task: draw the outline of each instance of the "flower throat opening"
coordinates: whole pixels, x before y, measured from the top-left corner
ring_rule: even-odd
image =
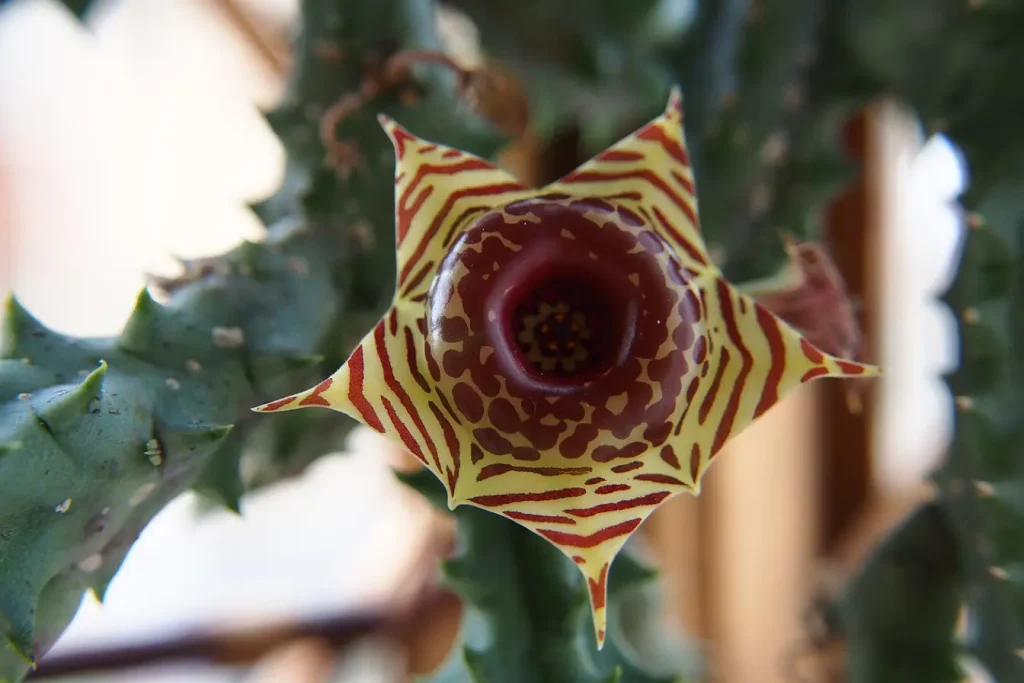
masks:
[[[511,309],[508,329],[525,370],[536,376],[550,379],[571,380],[599,375],[617,361],[622,344],[623,322],[617,314],[618,304],[607,295],[605,287],[591,274],[556,274],[529,288]]]

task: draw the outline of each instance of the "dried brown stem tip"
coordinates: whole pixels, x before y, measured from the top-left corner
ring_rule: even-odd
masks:
[[[790,235],[783,233],[782,238],[786,252],[800,280],[784,290],[762,294],[757,297],[760,303],[800,331],[815,345],[831,354],[851,360],[864,361],[867,355],[854,304],[838,268],[823,245],[812,242],[800,242]],[[863,383],[846,382],[844,396],[847,408],[853,415],[863,412],[864,394],[867,388]]]
[[[526,131],[529,119],[526,93],[518,80],[508,71],[492,66],[469,70],[458,65],[448,56],[440,52],[408,50],[394,54],[379,67],[365,74],[360,90],[345,94],[325,112],[320,121],[320,139],[326,150],[325,164],[346,176],[363,161],[357,145],[354,141],[335,139],[337,128],[346,118],[368,104],[373,98],[409,83],[411,67],[416,64],[434,64],[448,68],[457,75],[457,91],[475,110],[505,132],[517,137]]]

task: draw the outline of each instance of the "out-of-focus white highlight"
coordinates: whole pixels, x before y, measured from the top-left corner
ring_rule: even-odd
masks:
[[[953,401],[940,376],[956,367],[958,355],[956,332],[949,309],[938,299],[955,277],[965,220],[957,201],[967,184],[966,170],[959,152],[941,135],[922,140],[915,123],[896,108],[885,110],[879,148],[889,177],[882,190],[882,224],[877,226],[880,282],[878,360],[886,372],[879,384],[875,431],[877,462],[876,484],[884,494],[899,494],[919,485],[939,463],[951,437]]]
[[[80,335],[113,334],[124,324],[147,272],[173,269],[173,256],[197,256],[227,250],[243,238],[260,239],[262,230],[245,203],[270,193],[282,180],[284,151],[254,105],[269,106],[281,89],[275,78],[256,69],[248,47],[217,18],[213,3],[140,0],[119,3],[98,18],[91,33],[52,0],[20,0],[3,7],[0,24],[0,153],[11,195],[6,219],[11,236],[8,280],[25,305],[45,323],[63,332]]]
[[[386,603],[423,548],[414,539],[429,535],[431,518],[399,503],[405,492],[410,494],[385,465],[387,461],[360,431],[361,443],[350,453],[327,456],[314,463],[301,477],[252,494],[244,500],[242,516],[219,510],[202,512],[193,493],[177,498],[142,532],[101,606],[91,595],[53,651],[77,651],[90,647],[151,641],[206,628],[246,628],[292,619],[330,616],[349,610],[378,608]]]

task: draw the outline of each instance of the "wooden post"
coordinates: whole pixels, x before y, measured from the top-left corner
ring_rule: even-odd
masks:
[[[821,517],[819,550],[827,553],[861,512],[870,493],[873,474],[870,450],[871,387],[866,388],[861,413],[852,413],[847,407],[843,385],[832,383],[823,388],[823,455],[818,485],[828,494],[819,513]],[[858,319],[865,338],[864,348],[869,360],[873,360],[874,315],[877,293],[874,287],[875,274],[870,268],[872,260],[867,251],[873,225],[872,199],[878,189],[870,180],[876,170],[867,157],[876,124],[874,111],[870,109],[855,116],[846,127],[844,135],[847,150],[855,162],[861,163],[863,177],[834,202],[827,215],[826,236],[835,261],[847,285],[850,295],[861,303]]]
[[[805,639],[801,615],[811,596],[821,502],[818,488],[820,441],[816,427],[820,417],[821,387],[810,383],[786,397],[728,444],[707,474],[702,499],[709,520],[700,530],[709,536],[705,544],[710,566],[704,582],[706,598],[710,603],[708,628],[710,655],[714,658],[719,679],[731,683],[791,683],[791,675],[785,670],[786,656]]]
[[[649,549],[661,573],[667,615],[689,638],[704,640],[710,636],[708,629],[709,615],[704,583],[709,565],[705,544],[708,539],[702,523],[707,512],[700,498],[681,493],[657,509],[641,528],[649,543]]]

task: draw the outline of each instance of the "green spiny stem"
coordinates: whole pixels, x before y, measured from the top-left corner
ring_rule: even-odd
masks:
[[[875,552],[873,558],[850,583],[838,607],[838,615],[846,645],[849,680],[853,682],[895,683],[908,680],[925,680],[939,683],[960,681],[962,674],[950,644],[950,624],[956,620],[965,592],[965,582],[954,534],[941,507],[933,504],[917,509]]]
[[[957,279],[943,299],[957,315],[962,352],[960,366],[946,381],[957,402],[955,438],[945,463],[935,475],[944,508],[958,534],[959,548],[968,580],[969,591],[965,603],[971,626],[964,638],[963,648],[979,659],[998,682],[1024,679],[1024,527],[1021,486],[1024,481],[1024,413],[1017,398],[1024,383],[1024,365],[1017,354],[1024,346],[1024,207],[1016,188],[1008,184],[999,189],[974,186],[967,200],[992,217],[992,223],[976,227],[967,238]]]
[[[68,610],[54,605],[77,604],[86,585],[102,594],[138,532],[169,500],[194,484],[232,426],[262,394],[258,389],[276,379],[263,371],[259,359],[308,355],[315,347],[340,297],[330,278],[339,265],[333,245],[338,230],[327,225],[282,233],[272,229],[262,249],[268,266],[261,279],[237,274],[217,276],[185,286],[164,307],[143,294],[122,336],[109,339],[75,339],[47,330],[12,299],[5,316],[1,369],[0,440],[6,447],[0,462],[0,557],[0,612],[11,649],[28,660],[43,655],[64,624],[39,623],[39,617],[56,614],[70,618]],[[3,675],[15,679],[24,664],[3,656]],[[297,328],[311,332],[307,340],[267,331]],[[310,266],[301,276],[287,266],[295,258],[305,259]],[[303,290],[318,295],[313,299],[296,295]]]
[[[697,31],[675,51],[666,55],[680,73],[689,91],[688,121],[704,232],[730,278],[741,280],[760,278],[778,269],[783,259],[780,238],[782,231],[803,239],[821,240],[824,208],[855,176],[842,144],[842,129],[848,118],[864,105],[873,91],[863,88],[858,74],[848,72],[849,63],[844,44],[837,38],[841,25],[836,3],[824,0],[740,2],[701,4]]]

